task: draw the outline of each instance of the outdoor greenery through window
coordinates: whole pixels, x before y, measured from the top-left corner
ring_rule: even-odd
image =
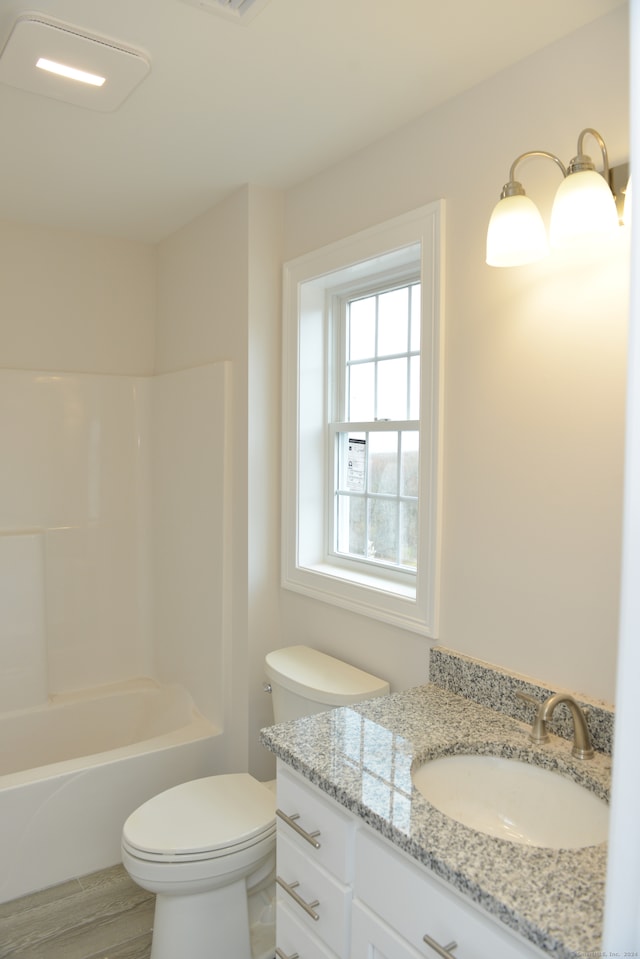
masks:
[[[419,425],[420,393],[420,282],[413,282],[342,300],[340,334],[342,381],[339,397],[339,420],[333,424],[336,466],[334,529],[334,550],[340,555],[409,572],[416,570],[418,553]]]

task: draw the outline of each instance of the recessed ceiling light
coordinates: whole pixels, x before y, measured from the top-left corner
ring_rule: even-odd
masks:
[[[122,45],[119,41],[86,32],[77,27],[37,15],[28,15],[18,18],[0,56],[0,81],[27,91],[103,112],[115,110],[150,71],[149,57],[142,52]]]
[[[105,77],[94,74],[76,68],[41,57],[36,62],[36,67],[57,75],[80,82],[100,87],[105,83]]]

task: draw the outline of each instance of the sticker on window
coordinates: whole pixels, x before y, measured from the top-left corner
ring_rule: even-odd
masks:
[[[360,492],[365,492],[366,449],[366,439],[361,439],[349,438],[348,443],[347,476],[347,489],[351,491]]]

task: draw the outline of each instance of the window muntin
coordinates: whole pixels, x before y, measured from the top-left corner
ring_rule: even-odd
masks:
[[[342,377],[337,423],[331,425],[335,461],[334,501],[330,551],[335,556],[386,567],[404,574],[415,574],[418,560],[419,420],[420,382],[420,281],[413,280],[342,298],[339,311],[341,330],[337,339],[342,348],[338,354],[334,374]],[[361,429],[348,429],[347,423],[357,423]]]

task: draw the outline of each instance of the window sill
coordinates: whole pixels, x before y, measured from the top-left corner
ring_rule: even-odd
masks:
[[[297,566],[282,582],[283,587],[326,603],[350,610],[365,616],[428,636],[433,636],[433,626],[428,623],[424,610],[418,600],[415,585],[400,583],[380,575],[353,570],[347,570],[341,566],[326,562],[307,566]]]

